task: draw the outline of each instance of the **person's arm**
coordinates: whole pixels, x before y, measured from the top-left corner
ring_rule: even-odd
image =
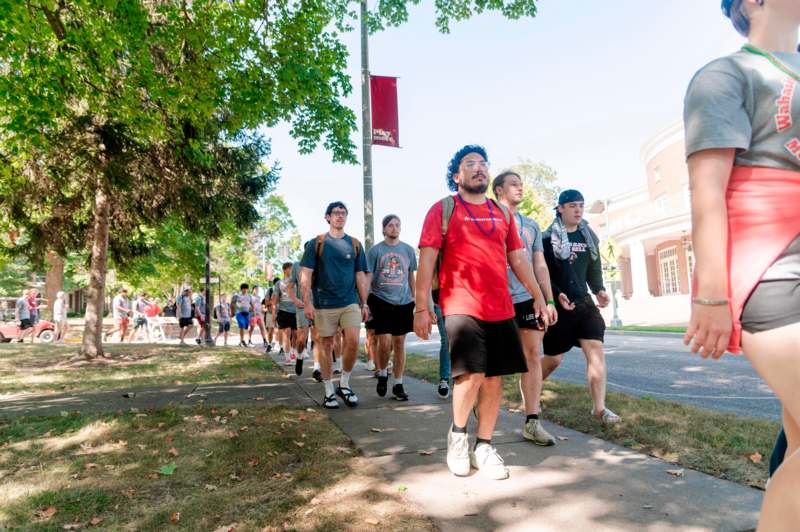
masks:
[[[568,310],[574,310],[574,305],[555,279],[552,274],[550,277],[550,283],[553,294],[554,300],[558,302],[563,309]],[[543,247],[544,251],[544,256],[549,273],[550,271],[555,273],[559,271],[559,266],[552,249],[551,241],[549,238],[545,240]]]
[[[602,266],[602,260],[598,253],[597,259],[593,260],[590,259],[587,275],[587,283],[590,289],[597,299],[598,305],[601,309],[607,307],[610,302],[610,297],[606,291],[603,281]],[[599,242],[595,239],[595,245],[597,245],[599,250]]]
[[[543,251],[533,251],[533,270],[535,278],[544,294],[547,304],[548,314],[550,318],[551,326],[557,322],[558,316],[555,303],[549,271],[544,255]]]
[[[431,290],[434,271],[438,257],[439,249],[431,247],[420,248],[418,269],[415,280],[415,304],[414,331],[417,336],[425,340],[428,339],[432,329],[432,323],[431,314],[433,311],[431,295]]]
[[[356,273],[356,283],[362,311],[362,316],[365,321],[368,319],[368,312],[367,301],[369,293],[369,272],[360,271]]]
[[[549,325],[549,316],[546,310],[547,304],[541,289],[536,281],[531,264],[524,249],[520,248],[507,253],[507,259],[513,273],[525,288],[534,298],[534,314],[537,318],[541,316],[545,320],[545,325]]]
[[[727,265],[728,219],[726,200],[726,193],[735,155],[735,149],[711,149],[697,152],[690,156],[688,161],[691,195],[692,227],[692,237],[695,260],[696,291],[693,295],[696,301],[709,300],[728,300],[728,285],[729,274]],[[714,306],[698,304],[693,301],[691,318],[684,340],[687,346],[693,340],[691,351],[695,353],[700,352],[701,356],[719,358],[726,350],[732,327],[732,319],[729,305]]]
[[[297,286],[295,280],[291,279],[288,284],[287,288],[290,298],[297,308],[303,308],[303,302],[296,296],[296,292]]]
[[[308,267],[302,266],[300,272],[301,292],[303,297],[304,309],[304,313],[307,319],[313,319],[313,313],[314,309],[312,297],[312,281],[313,269]]]

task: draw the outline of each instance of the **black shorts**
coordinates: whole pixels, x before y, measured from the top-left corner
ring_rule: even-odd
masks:
[[[580,340],[593,340],[604,341],[605,323],[600,311],[591,298],[591,297],[575,301],[575,308],[570,311],[558,306],[558,320],[556,324],[548,328],[543,340],[543,353],[548,356],[557,356],[565,353],[573,347],[580,347]]]
[[[366,322],[365,323],[365,329],[368,330],[373,330],[374,332],[375,326],[374,318],[373,320],[372,318]]]
[[[519,337],[518,327],[513,319],[489,322],[465,315],[448,315],[445,320],[445,324],[450,352],[452,377],[473,373],[483,373],[488,377],[528,372],[525,356]]]
[[[394,305],[370,293],[367,301],[372,317],[371,321],[376,335],[390,334],[393,336],[403,336],[413,331],[414,313],[414,302],[404,305]]]
[[[191,318],[180,318],[179,321],[179,327],[181,328],[188,327],[193,325],[193,318],[189,317]]]
[[[231,322],[229,321],[220,321],[218,324],[219,330],[218,328],[218,333],[229,332],[231,327]]]
[[[134,329],[138,329],[139,328],[144,327],[146,328],[148,323],[147,318],[141,317],[136,317],[134,321]]]
[[[20,322],[20,329],[22,330],[26,330],[32,327],[33,327],[33,323],[31,319],[21,319]]]
[[[530,298],[529,300],[514,304],[515,318],[517,325],[520,329],[526,329],[544,331],[544,322],[535,317],[533,304],[534,300]]]
[[[288,329],[296,330],[297,324],[296,313],[279,310],[276,317],[277,324],[279,329]]]

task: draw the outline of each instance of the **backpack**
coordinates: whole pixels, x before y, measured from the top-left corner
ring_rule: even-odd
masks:
[[[434,267],[431,290],[439,290],[439,273],[443,257],[444,245],[446,241],[446,237],[449,223],[455,209],[455,196],[449,195],[439,200],[442,207],[442,222],[441,227],[442,241],[442,245],[439,250],[436,263]],[[489,198],[498,209],[502,212],[507,225],[510,225],[510,213],[506,207],[493,199]]]

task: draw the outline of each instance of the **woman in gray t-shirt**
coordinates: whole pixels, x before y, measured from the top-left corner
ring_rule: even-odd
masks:
[[[691,319],[685,341],[704,357],[718,358],[727,350],[737,353],[741,349],[782,402],[789,449],[797,449],[800,442],[800,373],[800,268],[800,216],[796,215],[800,198],[800,121],[800,98],[795,95],[800,78],[800,56],[797,52],[797,38],[800,25],[800,3],[796,0],[724,0],[722,8],[749,42],[740,51],[712,62],[697,72],[688,89],[685,102],[686,149],[692,195],[693,238],[696,260]],[[794,452],[777,471],[766,494],[758,529],[778,530],[800,519],[800,454]]]

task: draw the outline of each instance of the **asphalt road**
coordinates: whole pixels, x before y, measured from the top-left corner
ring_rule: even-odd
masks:
[[[667,337],[608,333],[606,339],[606,347],[609,390],[684,403],[720,411],[734,412],[738,415],[780,419],[781,410],[780,403],[743,356],[726,355],[717,361],[704,359],[690,354],[678,336]],[[585,384],[585,359],[580,349],[573,349],[565,356],[562,364],[551,377],[561,381]],[[412,334],[407,339],[407,351],[438,357],[439,341],[435,330],[430,341],[423,341]]]

